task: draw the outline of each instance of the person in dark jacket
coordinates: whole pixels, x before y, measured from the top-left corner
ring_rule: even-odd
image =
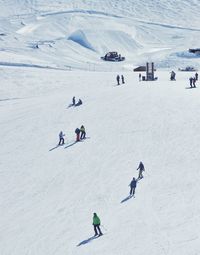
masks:
[[[80,129],[78,128],[77,127],[75,131],[76,135],[76,140],[77,142],[80,141]]]
[[[171,71],[171,75],[170,80],[175,81],[175,79],[176,73],[173,71]]]
[[[130,196],[134,195],[135,194],[135,190],[137,182],[135,178],[133,176],[133,178],[130,184]]]
[[[195,78],[197,82],[198,79],[198,73],[195,73]]]
[[[193,86],[193,77],[191,77],[189,79],[191,89]]]
[[[72,99],[72,104],[74,107],[76,103],[75,100],[75,95]]]
[[[139,172],[138,179],[142,179],[143,177],[143,176],[142,172],[146,170],[145,169],[144,166],[142,162],[140,162],[138,168],[136,169],[140,171]]]
[[[194,76],[193,81],[193,87],[196,88],[196,80]]]
[[[118,74],[116,78],[117,82],[117,85],[120,85],[120,76]]]
[[[80,139],[85,139],[86,134],[85,129],[86,128],[82,125],[80,129]]]
[[[74,105],[76,106],[80,106],[82,104],[82,100],[80,98],[79,101]]]
[[[99,236],[103,235],[100,228],[100,223],[101,225],[100,219],[95,212],[93,215],[93,224],[94,228],[95,236]]]
[[[142,77],[141,73],[139,73],[139,81],[141,81],[141,77]]]
[[[122,84],[125,84],[124,76],[122,74],[121,76]]]

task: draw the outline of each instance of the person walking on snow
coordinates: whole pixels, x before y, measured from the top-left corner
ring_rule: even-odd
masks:
[[[86,128],[82,125],[80,129],[80,139],[85,139],[86,134],[85,129]]]
[[[193,78],[191,77],[189,78],[190,84],[191,89],[193,86]]]
[[[121,76],[122,84],[125,84],[124,76],[122,74]]]
[[[194,76],[193,81],[193,87],[196,88],[196,78]]]
[[[64,135],[62,131],[60,131],[59,136],[59,144],[57,145],[63,145],[64,143],[64,139],[65,133]]]
[[[118,74],[116,78],[117,82],[117,85],[120,85],[120,76]]]
[[[101,225],[100,219],[95,212],[93,215],[93,223],[95,235],[93,236],[98,236],[99,234],[99,236],[103,235],[100,228],[100,223]]]
[[[139,74],[139,81],[141,81],[141,76],[142,76],[140,72]]]
[[[195,78],[197,82],[198,79],[198,73],[195,73]]]
[[[135,178],[133,176],[133,178],[129,186],[130,186],[130,196],[131,196],[135,194],[135,190],[137,182]]]
[[[77,127],[75,131],[76,135],[76,142],[80,141],[80,129],[78,128]]]
[[[142,172],[146,170],[145,169],[144,166],[142,162],[140,162],[138,168],[136,169],[140,171],[139,172],[138,179],[142,179],[143,177],[143,176]]]

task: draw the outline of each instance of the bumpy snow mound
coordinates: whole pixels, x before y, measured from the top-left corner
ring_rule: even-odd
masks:
[[[84,47],[91,50],[95,50],[94,49],[88,40],[83,31],[79,30],[77,30],[68,37],[68,41],[69,40],[75,41],[74,42],[79,44]]]

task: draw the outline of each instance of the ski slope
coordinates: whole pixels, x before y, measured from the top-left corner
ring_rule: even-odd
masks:
[[[163,68],[177,68],[189,65],[199,68],[199,57],[188,53],[188,49],[199,47],[200,33],[200,20],[198,11],[200,7],[199,1],[193,0],[188,3],[188,1],[149,1],[115,1],[111,0],[101,1],[94,0],[90,1],[77,0],[72,2],[62,0],[58,1],[34,0],[9,0],[7,1],[1,0],[2,12],[0,27],[0,64],[2,65],[10,63],[10,65],[39,65],[45,67],[49,67],[71,70],[106,71],[132,70],[133,66],[143,65],[146,61],[155,61],[158,67]],[[126,61],[118,64],[106,63],[99,58],[109,51],[117,51],[126,57]]]
[[[169,82],[169,72],[157,72],[158,82],[139,82],[137,73],[124,73],[126,85],[116,86],[116,73],[102,72],[70,72],[32,68],[6,67],[1,69],[2,82],[0,107],[1,123],[1,181],[0,185],[1,221],[0,233],[1,239],[0,250],[2,255],[34,254],[64,255],[111,254],[148,254],[198,254],[199,248],[199,173],[198,169],[199,163],[198,151],[200,138],[198,131],[200,127],[197,117],[200,113],[199,89],[187,89],[189,73],[178,72],[176,82]],[[136,169],[140,160],[144,161],[145,169],[144,178],[138,184],[135,197],[121,203],[129,194],[129,184],[133,176],[137,177],[138,173]],[[92,217],[94,211],[101,217],[103,237],[95,240],[87,240],[93,236]],[[86,126],[87,140],[75,144],[75,127]],[[83,106],[66,108],[74,95],[83,100]],[[66,145],[56,148],[60,129],[66,134]]]
[[[188,48],[199,47],[200,35],[199,1],[150,0],[146,1],[140,0],[107,0],[103,1],[91,0],[58,1],[46,0],[0,0],[1,11],[0,24],[0,131],[1,139],[0,162],[0,255],[123,255],[129,254],[180,255],[199,255],[199,231],[200,227],[199,214],[199,168],[200,126],[198,119],[200,108],[199,80],[196,89],[190,89],[188,80],[194,73],[176,71],[188,65],[200,68],[199,57],[188,53]],[[148,61],[155,61],[157,81],[152,82],[138,82],[138,73],[131,72],[135,66],[143,65]],[[136,169],[141,160],[145,165],[144,179],[138,182],[135,198],[129,199],[129,184],[133,178],[138,176]],[[99,59],[108,51],[118,50],[127,59],[119,63],[109,63]],[[95,211],[101,219],[103,236],[93,240],[92,216]],[[87,136],[86,140],[75,143],[75,128],[85,125]],[[68,108],[73,96],[84,101],[82,106]],[[61,130],[65,133],[65,146],[57,147],[58,135]],[[123,74],[125,78],[125,85],[116,86],[116,74]],[[171,69],[177,72],[177,82],[171,82],[169,78]]]

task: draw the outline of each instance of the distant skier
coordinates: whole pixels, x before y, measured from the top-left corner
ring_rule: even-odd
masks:
[[[64,143],[64,139],[65,133],[64,135],[62,131],[60,131],[59,136],[59,144],[57,145],[63,145]]]
[[[144,166],[142,162],[140,162],[138,168],[136,169],[140,171],[139,172],[138,179],[142,179],[143,177],[143,176],[142,172],[146,170],[145,169]]]
[[[76,102],[75,101],[75,95],[72,99],[72,106],[75,106]]]
[[[121,76],[122,84],[125,84],[124,76],[122,74]]]
[[[130,186],[130,196],[134,195],[135,194],[135,190],[137,183],[136,179],[133,177],[133,178],[129,186]]]
[[[139,74],[139,81],[141,81],[141,76],[142,76],[140,72]]]
[[[80,129],[78,128],[77,127],[75,131],[76,135],[76,140],[77,142],[80,141]]]
[[[195,78],[197,82],[198,80],[198,73],[195,73]]]
[[[101,225],[100,219],[95,212],[93,215],[93,223],[95,235],[93,236],[99,236],[103,235],[100,228],[100,223]]]
[[[75,105],[75,106],[79,106],[82,105],[82,100],[80,98],[79,100]]]
[[[175,81],[176,79],[175,80],[176,73],[173,71],[172,70],[170,80]]]
[[[118,74],[116,78],[117,82],[117,85],[120,85],[120,76]]]
[[[80,129],[80,139],[85,139],[86,134],[85,129],[86,128],[82,125]]]
[[[193,77],[191,77],[189,79],[191,89],[193,86]]]

